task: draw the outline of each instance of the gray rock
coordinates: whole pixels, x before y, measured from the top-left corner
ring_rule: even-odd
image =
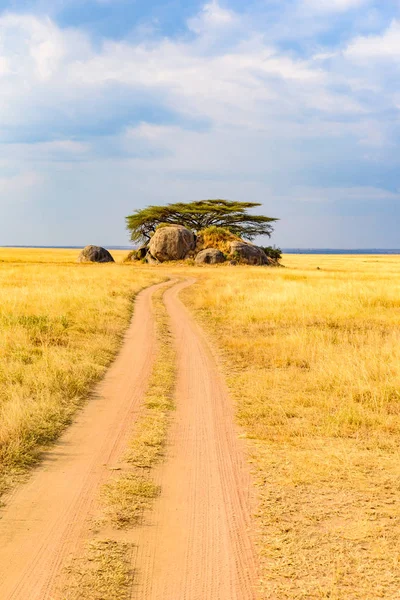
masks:
[[[225,262],[225,257],[223,253],[217,249],[213,248],[208,248],[199,252],[194,260],[198,264],[217,264]]]
[[[248,242],[240,241],[231,241],[230,244],[230,253],[233,258],[238,260],[238,262],[251,265],[272,265],[273,261],[268,257],[262,249]]]
[[[81,252],[78,258],[78,262],[91,262],[102,263],[115,262],[111,254],[104,248],[97,246],[89,245],[84,248]]]
[[[149,248],[150,255],[155,259],[161,262],[173,260],[181,260],[185,258],[189,252],[195,249],[196,243],[196,237],[192,231],[180,225],[172,225],[159,228],[154,234],[150,241]]]

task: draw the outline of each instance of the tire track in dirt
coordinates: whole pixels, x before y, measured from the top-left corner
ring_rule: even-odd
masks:
[[[178,360],[178,373],[176,395],[177,408],[172,426],[166,462],[159,468],[157,476],[162,492],[144,526],[136,530],[135,585],[132,596],[136,600],[254,600],[257,576],[250,530],[250,481],[248,469],[234,423],[233,407],[205,337],[178,297],[180,291],[193,281],[185,281],[167,290],[164,296],[177,346]]]
[[[155,326],[152,312],[151,299],[153,292],[167,284],[159,284],[143,291],[137,296],[133,318],[120,353],[103,380],[96,388],[95,395],[53,449],[47,452],[41,465],[35,470],[27,483],[18,487],[6,501],[6,506],[0,512],[0,600],[50,600],[54,597],[57,580],[68,556],[74,555],[85,537],[100,487],[108,477],[126,445],[136,415],[145,393],[156,350]]]

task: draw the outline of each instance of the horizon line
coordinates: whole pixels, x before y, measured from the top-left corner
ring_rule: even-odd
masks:
[[[368,251],[381,251],[400,252],[400,248],[370,247],[341,248],[337,247],[288,247],[284,248],[281,248],[282,252],[290,253],[292,251],[339,251],[343,252],[346,251],[350,252],[361,251],[365,252]],[[0,245],[0,248],[33,249],[78,249],[86,247],[87,245],[43,245],[29,245],[7,244],[5,245]],[[108,244],[104,244],[101,246],[105,248],[127,250],[135,247],[132,245]]]

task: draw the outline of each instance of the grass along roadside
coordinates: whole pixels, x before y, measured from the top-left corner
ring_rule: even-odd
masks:
[[[171,413],[174,409],[174,390],[176,374],[176,356],[167,313],[162,297],[168,287],[164,287],[153,295],[153,303],[156,325],[158,351],[142,411],[133,429],[132,437],[125,456],[127,468],[114,477],[102,489],[102,516],[95,525],[97,539],[102,537],[102,529],[107,528],[108,538],[89,542],[83,555],[73,561],[67,570],[67,583],[63,593],[63,600],[79,600],[83,597],[87,600],[124,600],[131,597],[130,592],[134,577],[131,567],[130,559],[133,549],[132,544],[115,539],[110,539],[109,526],[115,530],[128,529],[141,523],[146,510],[151,509],[152,502],[158,495],[161,489],[153,482],[151,468],[163,461]]]
[[[249,438],[249,451],[261,497],[257,518],[262,569],[261,597],[267,599],[311,599],[370,600],[399,597],[400,577],[398,563],[400,552],[400,513],[397,501],[400,485],[400,257],[370,257],[288,256],[284,258],[285,269],[242,268],[211,270],[204,269],[198,283],[184,291],[182,297],[211,335],[223,358],[229,387],[236,402],[238,420]]]
[[[37,461],[43,449],[53,442],[71,421],[75,412],[87,398],[91,388],[101,377],[120,346],[122,338],[131,317],[134,297],[141,289],[166,278],[163,274],[147,269],[117,265],[78,265],[70,262],[70,251],[54,251],[58,260],[55,264],[38,262],[22,263],[20,251],[0,252],[0,394],[0,492],[4,490],[16,477]]]

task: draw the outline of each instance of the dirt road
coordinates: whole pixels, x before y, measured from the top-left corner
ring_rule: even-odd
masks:
[[[172,429],[167,460],[156,475],[162,486],[161,496],[145,525],[131,533],[138,549],[135,559],[135,585],[131,597],[143,600],[254,600],[255,565],[249,530],[249,477],[233,421],[232,407],[205,338],[178,298],[178,293],[187,283],[181,283],[166,291],[165,301],[176,338],[178,355],[177,408]],[[151,308],[151,295],[161,284],[143,291],[137,298],[134,316],[121,353],[97,390],[96,395],[25,485],[15,491],[0,514],[0,600],[48,600],[56,598],[56,582],[67,557],[75,555],[88,527],[100,488],[123,453],[135,417],[145,393],[156,350],[154,326]]]
[[[140,600],[251,600],[255,598],[254,585],[256,580],[254,558],[250,536],[249,501],[249,477],[234,422],[232,405],[204,335],[178,298],[178,294],[188,283],[180,283],[167,291],[164,297],[176,339],[178,355],[178,375],[176,397],[177,411],[172,431],[168,458],[159,473],[162,494],[152,514],[152,521],[138,533],[138,552],[135,568],[138,575],[134,598]]]

